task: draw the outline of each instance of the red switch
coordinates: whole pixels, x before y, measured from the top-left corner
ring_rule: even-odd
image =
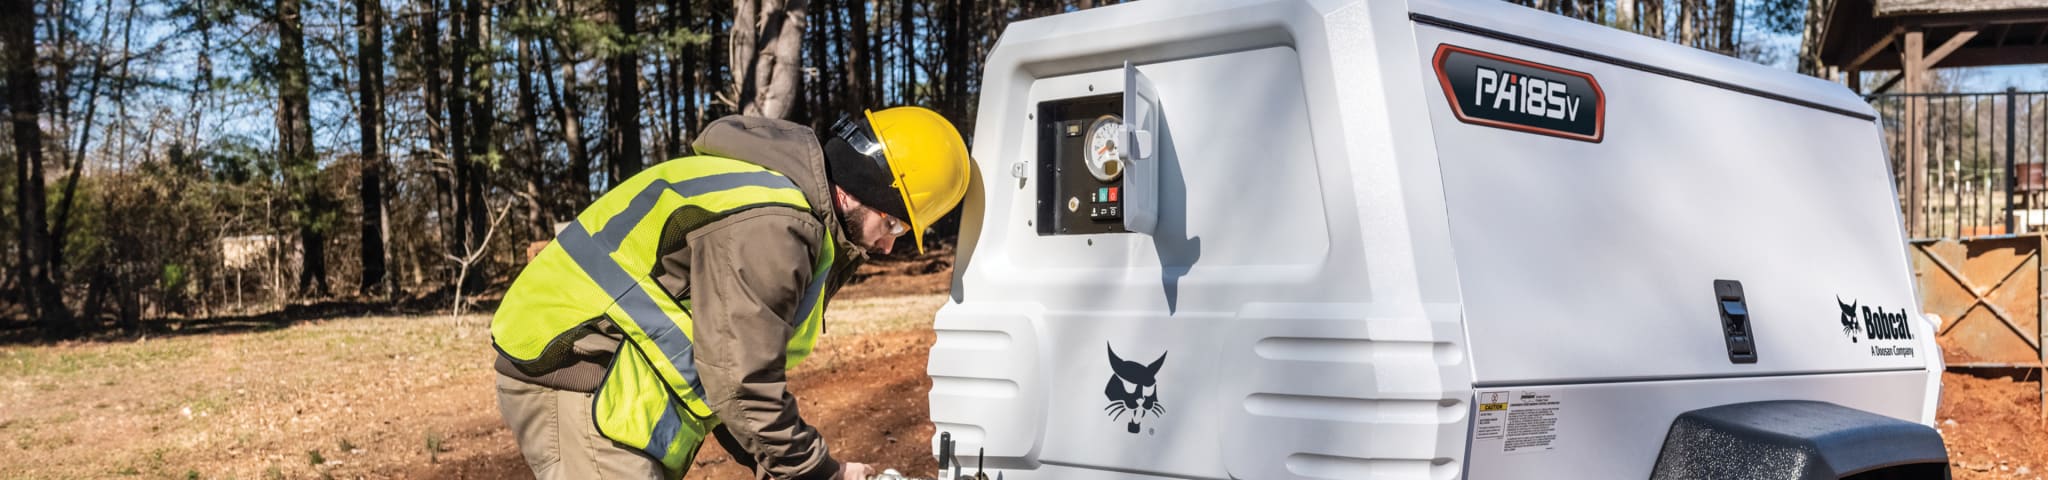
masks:
[[[1108,202],[1117,202],[1119,194],[1120,187],[1110,187],[1108,191]]]

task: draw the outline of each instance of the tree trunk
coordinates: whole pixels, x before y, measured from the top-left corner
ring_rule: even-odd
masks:
[[[1737,46],[1735,42],[1736,0],[1716,0],[1714,15],[1715,20],[1714,27],[1716,36],[1717,50],[1729,56],[1735,56],[1739,54]]]
[[[663,124],[663,143],[657,162],[679,157],[683,148],[684,134],[681,104],[681,98],[684,94],[681,90],[683,72],[697,67],[680,61],[680,52],[689,46],[669,43],[657,62],[662,67],[658,76],[661,102],[660,108]],[[665,35],[687,31],[686,14],[690,0],[667,0],[658,30]]]
[[[383,10],[381,0],[356,0],[359,34],[358,56],[360,157],[362,164],[358,191],[361,203],[360,257],[362,274],[358,292],[365,295],[392,290],[384,287],[386,275],[385,217],[382,187],[385,167],[384,148],[382,144],[384,63],[383,42]]]
[[[884,40],[885,36],[886,21],[883,15],[884,9],[883,0],[873,0],[873,17],[863,15],[861,19],[866,26],[863,30],[868,39],[866,46],[867,66],[869,73],[866,81],[869,87],[866,97],[867,101],[863,108],[881,107],[885,102],[886,77],[889,67],[880,57],[887,52]]]
[[[860,0],[835,0],[829,10],[822,10],[828,18],[824,27],[815,29],[827,38],[827,50],[816,52],[830,68],[821,80],[832,87],[832,95],[825,99],[828,103],[822,117],[816,120],[827,127],[843,113],[856,110],[861,107],[848,102],[854,95],[851,88],[851,63],[847,61],[846,53],[849,49],[848,32],[846,26],[848,22],[845,4],[855,3]],[[820,10],[825,7],[813,7]]]
[[[300,232],[302,253],[299,289],[303,294],[318,296],[328,291],[324,258],[324,218],[326,207],[318,177],[319,168],[314,157],[309,96],[309,80],[304,50],[304,34],[299,0],[276,0],[274,14],[279,40],[276,77],[279,96],[276,124],[279,141],[279,157],[288,181],[287,187],[297,198],[295,205],[297,226]]]
[[[488,62],[488,52],[484,47],[490,40],[489,18],[482,13],[488,9],[487,0],[466,0],[463,14],[464,30],[464,49],[467,53],[464,63],[469,82],[465,91],[470,131],[468,136],[466,174],[462,179],[467,226],[466,251],[480,250],[490,227],[489,206],[485,199],[489,169],[486,163],[491,157],[496,93],[493,89],[493,72]],[[490,256],[482,254],[470,269],[475,278],[489,278]]]
[[[616,185],[642,170],[643,156],[639,118],[640,108],[638,33],[637,19],[638,5],[636,0],[608,0],[611,16],[622,35],[615,40],[626,46],[608,59],[607,104],[608,155],[611,165],[611,184]]]
[[[199,41],[195,61],[196,73],[194,77],[188,102],[192,107],[189,112],[189,127],[196,145],[197,136],[203,125],[203,114],[211,105],[205,102],[213,79],[211,52],[211,17],[207,15],[199,15],[193,28],[198,32]],[[209,11],[207,0],[195,0],[195,6],[201,12]]]
[[[1699,22],[1697,18],[1699,14],[1698,0],[1679,0],[1678,25],[1678,44],[1694,47],[1698,47],[1701,36]]]
[[[542,44],[540,56],[544,61],[559,64],[562,80],[561,86],[557,88],[553,75],[541,75],[547,91],[551,98],[552,112],[561,131],[568,156],[568,177],[566,187],[572,194],[573,203],[578,207],[589,198],[590,160],[586,142],[581,130],[581,119],[583,111],[577,90],[579,82],[573,62],[566,54],[559,56],[553,55],[547,44]]]
[[[1641,0],[1616,0],[1615,9],[1615,25],[1619,28],[1627,31],[1636,32],[1640,32],[1638,21],[1636,17],[1637,9],[1636,3]]]
[[[525,35],[515,39],[515,85],[524,165],[528,173],[525,180],[528,191],[542,191],[550,189],[552,171],[546,168],[546,158],[539,127],[539,97],[531,78],[536,73],[546,76],[547,72],[534,57],[533,44],[536,40]],[[528,231],[532,238],[543,239],[550,238],[553,213],[549,207],[553,202],[543,202],[534,197],[528,217]],[[532,0],[516,0],[517,16],[524,18],[532,16]]]
[[[799,82],[806,91],[806,113],[803,117],[809,120],[808,124],[816,130],[821,130],[829,125],[820,125],[832,120],[828,118],[836,108],[827,103],[835,98],[832,88],[839,78],[831,74],[834,66],[839,63],[831,57],[826,28],[818,28],[803,33],[809,46],[806,47],[812,71],[816,72],[816,80]],[[829,0],[819,0],[817,6],[819,14],[816,20],[831,25],[830,13],[833,7]]]
[[[851,32],[850,47],[847,51],[847,61],[851,66],[851,73],[847,79],[848,104],[847,112],[876,107],[872,102],[869,92],[873,84],[871,59],[872,55],[868,31],[866,0],[846,0],[846,16]]]
[[[663,55],[654,60],[657,99],[661,125],[661,138],[655,163],[674,158],[681,141],[680,115],[677,105],[679,95],[676,91],[678,87],[674,77],[681,68],[672,56]]]
[[[754,95],[755,85],[753,81],[755,62],[759,46],[758,42],[757,15],[760,8],[759,2],[772,0],[734,0],[734,19],[730,27],[728,47],[728,57],[731,70],[730,96],[734,109],[743,109]]]
[[[468,234],[470,213],[475,206],[469,204],[468,185],[472,160],[470,145],[470,103],[474,101],[473,93],[466,90],[470,87],[469,59],[476,53],[471,46],[466,4],[463,0],[448,0],[446,10],[449,20],[449,32],[454,48],[446,60],[446,68],[449,73],[446,98],[448,142],[445,150],[451,153],[448,167],[443,173],[449,177],[447,228],[448,236],[445,240],[449,255],[463,256],[471,242]]]
[[[734,85],[738,90],[735,96],[742,114],[780,119],[787,117],[799,99],[797,95],[802,73],[801,58],[808,0],[735,0],[736,15],[732,28],[732,64],[735,69]]]
[[[1668,35],[1665,13],[1665,0],[1641,0],[1640,6],[1642,7],[1640,14],[1641,33],[1659,39],[1667,39]]]
[[[449,140],[450,132],[455,130],[448,121],[450,94],[449,82],[442,77],[448,64],[441,47],[449,41],[442,33],[440,23],[447,14],[437,0],[420,0],[423,15],[420,19],[420,37],[416,43],[422,47],[422,58],[419,68],[426,74],[422,84],[423,111],[427,119],[427,146],[434,154],[429,156],[427,175],[434,187],[428,209],[437,212],[433,217],[439,224],[441,234],[440,243],[451,251],[459,251],[460,235],[452,223],[455,219],[446,208],[454,206],[455,188],[454,179],[445,168],[434,168],[445,164],[458,153]]]
[[[699,51],[707,47],[703,44],[694,44],[683,47],[681,57],[684,73],[681,77],[683,101],[683,127],[688,133],[685,142],[693,140],[699,128],[699,119],[701,115],[701,108],[698,102],[700,79],[704,70],[710,70],[712,66],[699,64]],[[681,26],[694,30],[698,17],[694,8],[694,1],[690,0],[680,0],[682,11]],[[687,144],[679,146],[677,154],[682,155],[689,151]]]
[[[16,166],[15,184],[18,225],[19,264],[27,297],[23,303],[32,307],[46,336],[59,338],[74,335],[76,331],[51,276],[55,256],[45,217],[46,197],[44,190],[42,132],[38,121],[42,110],[36,66],[35,15],[33,0],[0,0],[0,40],[5,46],[6,93],[12,125]]]
[[[912,50],[912,45],[915,40],[913,36],[913,8],[915,4],[910,0],[898,0],[897,21],[899,31],[897,41],[898,59],[902,64],[899,81],[898,105],[913,105],[917,103],[916,98],[914,67],[916,63]]]
[[[1800,73],[1812,76],[1825,78],[1825,67],[1822,59],[1819,55],[1821,48],[1820,42],[1823,31],[1828,22],[1828,15],[1834,0],[1808,0],[1798,61],[1798,68]],[[1843,72],[1847,75],[1860,75],[1860,72]]]
[[[944,71],[946,100],[942,105],[948,118],[958,119],[965,118],[968,94],[969,56],[972,45],[968,37],[969,24],[971,14],[968,9],[970,1],[962,0],[947,0],[948,10],[945,20],[945,29],[944,42],[946,51]]]

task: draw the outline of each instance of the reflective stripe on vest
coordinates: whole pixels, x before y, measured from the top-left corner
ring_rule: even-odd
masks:
[[[658,248],[663,235],[688,235],[689,231],[666,232],[673,217],[689,216],[688,230],[750,207],[779,206],[810,210],[800,190],[785,176],[747,162],[701,155],[665,162],[629,179],[594,202],[523,270],[505,296],[491,327],[495,347],[518,365],[553,365],[569,353],[569,344],[598,316],[610,318],[626,335],[593,405],[599,429],[608,438],[640,449],[677,473],[686,468],[707,431],[718,423],[703,400],[704,391],[694,364],[691,321],[687,299],[678,304],[649,274],[658,260]],[[813,275],[790,322],[798,326],[787,346],[785,368],[793,368],[813,351],[822,324],[823,292],[837,254],[829,225],[817,253]],[[690,207],[701,212],[679,212]]]

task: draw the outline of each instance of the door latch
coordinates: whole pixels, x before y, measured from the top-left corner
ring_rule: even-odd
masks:
[[[1750,316],[1742,286],[1739,281],[1729,280],[1714,280],[1714,286],[1718,304],[1720,324],[1724,337],[1729,359],[1733,364],[1757,363],[1757,355],[1754,332],[1751,327]]]

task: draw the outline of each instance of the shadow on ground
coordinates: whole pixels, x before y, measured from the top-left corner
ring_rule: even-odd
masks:
[[[280,329],[311,321],[321,321],[370,316],[447,314],[451,301],[447,289],[434,293],[400,301],[353,299],[327,300],[290,304],[281,309],[262,313],[220,315],[194,318],[170,317],[141,320],[136,326],[125,328],[103,319],[88,320],[87,333],[68,339],[49,339],[40,326],[26,321],[0,322],[0,345],[34,345],[65,341],[127,341],[142,337],[172,337],[176,336],[257,332]],[[490,312],[496,309],[500,294],[489,293],[474,299],[465,312]]]

